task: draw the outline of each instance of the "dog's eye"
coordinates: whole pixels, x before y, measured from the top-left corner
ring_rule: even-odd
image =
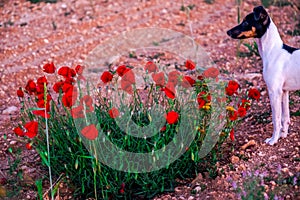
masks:
[[[242,26],[245,26],[243,27],[248,26],[248,22],[246,21],[245,20],[242,24]]]

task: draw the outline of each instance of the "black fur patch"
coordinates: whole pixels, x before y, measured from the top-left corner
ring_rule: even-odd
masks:
[[[283,44],[282,48],[291,54],[295,51],[300,49],[298,49],[290,46],[289,46],[285,44]]]

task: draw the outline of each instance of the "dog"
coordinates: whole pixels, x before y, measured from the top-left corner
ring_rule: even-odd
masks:
[[[272,114],[273,132],[272,137],[265,140],[267,144],[273,145],[278,142],[279,138],[283,138],[287,137],[290,122],[289,101],[289,91],[298,90],[300,89],[300,50],[296,48],[284,44],[276,26],[263,6],[258,6],[253,9],[253,12],[247,15],[240,24],[227,31],[227,35],[234,39],[256,38],[255,39],[258,46],[258,50],[263,62],[263,78],[266,83],[270,100]]]

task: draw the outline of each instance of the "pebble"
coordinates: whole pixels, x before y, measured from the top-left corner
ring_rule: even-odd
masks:
[[[4,110],[3,110],[2,114],[7,114],[5,115],[10,114],[11,114],[18,111],[18,108],[15,106],[11,106],[9,107]]]
[[[231,163],[234,164],[238,163],[240,159],[239,158],[239,157],[233,155],[231,158]]]
[[[196,186],[194,189],[195,192],[196,190],[196,193],[200,193],[201,191],[201,187],[200,186]]]
[[[193,200],[196,199],[192,196],[191,196],[187,199],[189,200]]]

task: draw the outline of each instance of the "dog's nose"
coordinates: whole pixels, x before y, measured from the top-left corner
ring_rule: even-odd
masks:
[[[233,31],[229,30],[227,31],[227,35],[231,37],[232,36],[232,32]]]

